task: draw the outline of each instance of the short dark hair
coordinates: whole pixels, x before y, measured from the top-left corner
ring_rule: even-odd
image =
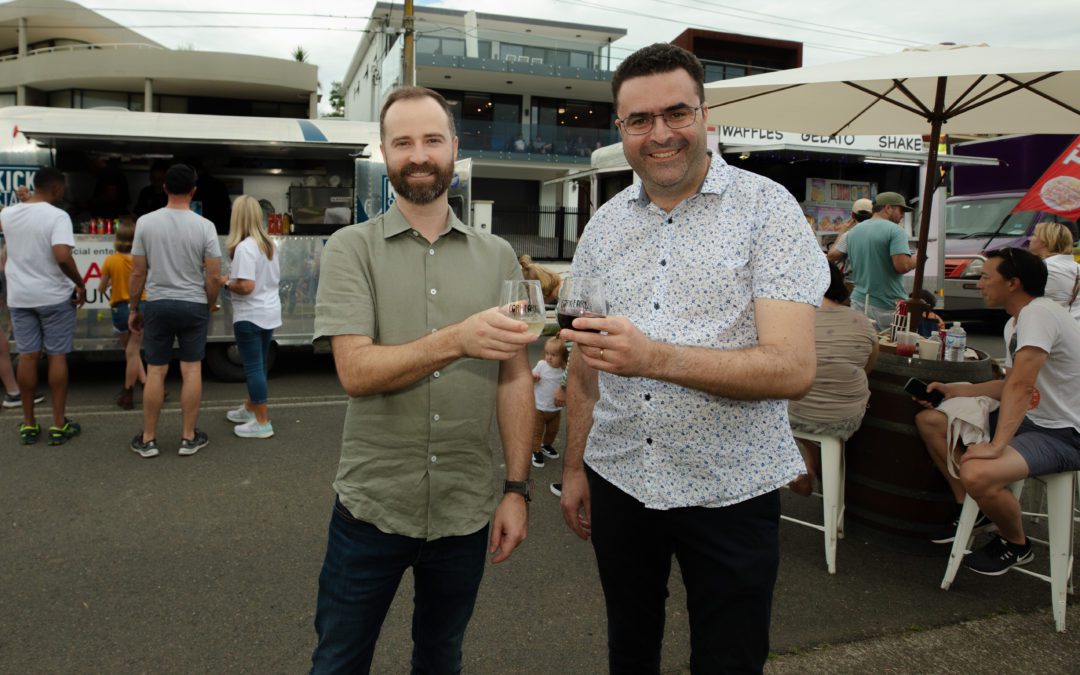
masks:
[[[65,184],[65,175],[54,167],[45,167],[40,169],[34,174],[33,183],[35,191],[42,191],[51,189],[56,186]]]
[[[437,102],[447,115],[451,138],[456,137],[456,127],[453,114],[447,101],[442,95],[432,89],[416,86],[403,86],[392,91],[385,101],[380,112],[380,140],[384,140],[385,132],[385,117],[389,108],[397,101],[417,99],[425,97],[431,98]]]
[[[825,292],[824,297],[834,302],[843,304],[849,297],[850,293],[844,279],[844,275],[835,263],[829,261],[828,264],[830,272],[830,282],[829,286]]]
[[[166,172],[164,180],[165,191],[171,195],[185,195],[191,192],[196,187],[197,179],[197,175],[194,169],[190,165],[180,163],[171,165]]]
[[[626,80],[633,78],[671,72],[680,69],[686,70],[695,83],[700,105],[705,103],[704,88],[704,69],[699,59],[692,53],[678,46],[666,43],[657,43],[637,50],[619,65],[612,78],[612,91],[614,102],[617,109],[619,91]]]
[[[870,212],[862,211],[857,212],[853,212],[852,216],[857,223],[862,222],[871,218],[873,214]]]
[[[998,272],[1006,279],[1018,278],[1024,291],[1033,297],[1040,297],[1044,295],[1046,282],[1048,277],[1048,271],[1042,259],[1025,249],[1010,247],[990,251],[985,254],[987,259],[999,259]]]

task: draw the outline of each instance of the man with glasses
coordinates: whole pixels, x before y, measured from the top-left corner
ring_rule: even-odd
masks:
[[[1024,249],[1007,248],[989,252],[977,285],[989,307],[1003,307],[1011,317],[1003,333],[1007,347],[1005,379],[979,383],[931,383],[927,389],[942,391],[946,398],[988,396],[1001,402],[998,410],[990,415],[991,440],[968,446],[960,457],[959,480],[949,475],[946,442],[946,414],[929,408],[916,415],[916,425],[933,459],[953,491],[958,519],[964,496],[969,493],[981,508],[976,530],[999,532],[985,546],[963,558],[966,567],[984,575],[1001,575],[1011,567],[1029,563],[1035,558],[1022,526],[1020,505],[1008,486],[1013,482],[1032,476],[1080,469],[1080,348],[1080,325],[1059,305],[1043,295],[1048,274],[1042,260]],[[931,538],[936,543],[951,543],[955,535],[956,519]]]
[[[610,307],[607,318],[579,318],[562,335],[576,344],[568,375],[568,439],[560,502],[567,525],[583,539],[592,539],[607,607],[609,661],[612,672],[659,672],[671,556],[677,557],[687,590],[693,672],[760,671],[767,657],[771,602],[778,564],[779,489],[803,471],[803,462],[789,430],[785,399],[802,397],[811,385],[815,371],[814,312],[830,279],[824,257],[794,197],[774,181],[731,167],[707,149],[702,65],[693,54],[667,43],[641,49],[622,63],[611,82],[625,155],[641,181],[608,201],[589,222],[574,257],[572,275],[601,278]]]
[[[852,307],[876,322],[879,331],[892,324],[896,301],[908,297],[902,282],[903,275],[916,267],[916,257],[911,253],[905,232],[899,227],[905,213],[912,211],[903,196],[895,192],[882,192],[875,197],[873,217],[856,225],[848,232],[845,240],[847,256],[853,272],[855,284],[852,294]]]

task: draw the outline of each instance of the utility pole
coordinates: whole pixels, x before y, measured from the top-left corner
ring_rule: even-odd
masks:
[[[406,87],[415,85],[415,49],[414,26],[414,5],[413,0],[405,0],[404,18],[403,23],[404,34],[403,57],[403,83]]]

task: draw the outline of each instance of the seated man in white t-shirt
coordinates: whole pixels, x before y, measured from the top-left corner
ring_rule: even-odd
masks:
[[[1008,488],[1011,483],[1032,476],[1080,469],[1080,352],[1080,325],[1059,305],[1043,296],[1047,278],[1047,268],[1037,256],[1023,249],[1007,248],[989,252],[978,285],[988,307],[1003,307],[1012,318],[1005,327],[1007,377],[977,384],[932,382],[928,389],[942,391],[946,398],[987,395],[1001,402],[999,410],[991,415],[992,437],[990,442],[970,445],[960,458],[959,482],[948,474],[945,441],[946,416],[938,410],[925,410],[916,415],[916,424],[936,464],[950,484],[958,503],[969,493],[984,513],[977,525],[996,526],[998,533],[986,546],[964,557],[965,566],[984,575],[999,575],[1014,565],[1028,563],[1034,558],[1029,541],[1023,531],[1019,502]],[[933,539],[940,544],[952,540],[952,536]]]

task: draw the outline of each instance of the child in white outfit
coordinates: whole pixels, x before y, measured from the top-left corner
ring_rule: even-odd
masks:
[[[567,359],[567,352],[564,342],[557,337],[550,337],[545,344],[543,360],[537,363],[533,370],[536,419],[534,430],[532,461],[534,467],[542,468],[546,458],[557,459],[560,455],[552,446],[559,429],[561,416],[561,408],[554,403],[554,396],[561,384]]]

